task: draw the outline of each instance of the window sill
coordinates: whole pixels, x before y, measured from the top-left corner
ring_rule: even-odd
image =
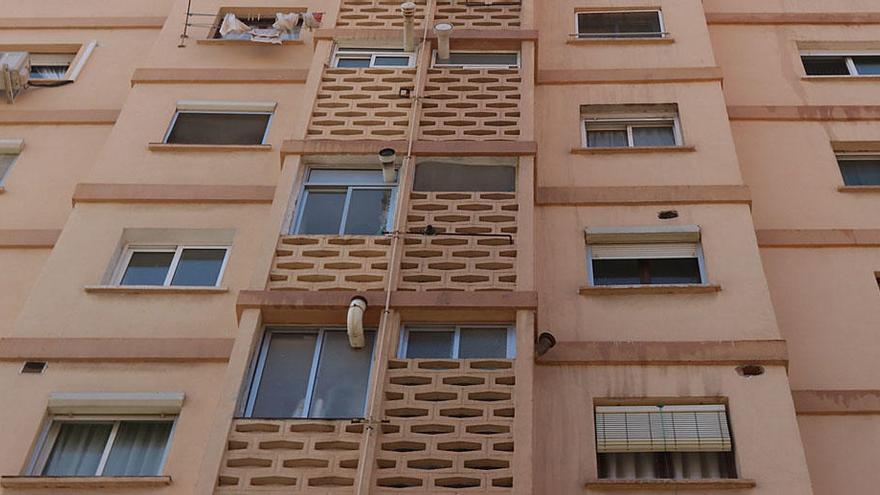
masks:
[[[585,487],[593,491],[622,491],[626,490],[663,491],[696,490],[738,490],[754,488],[756,484],[755,480],[745,479],[715,479],[693,480],[652,479],[638,480],[602,479],[593,479],[586,482]]]
[[[567,40],[567,44],[574,45],[610,45],[633,44],[639,45],[650,44],[670,44],[675,42],[675,39],[671,37],[661,37],[659,38],[572,38]]]
[[[719,292],[722,287],[718,284],[658,284],[656,285],[626,285],[604,286],[584,286],[579,289],[579,294],[587,296],[596,295],[620,295],[643,294],[693,294],[712,293]]]
[[[149,143],[147,148],[151,151],[166,152],[220,152],[239,151],[266,152],[272,150],[272,145],[268,144],[250,145],[226,145],[204,144],[186,144],[164,143]]]
[[[880,185],[875,186],[871,185],[869,186],[842,186],[838,187],[838,192],[855,193],[880,193]]]
[[[623,154],[646,153],[693,152],[697,151],[695,146],[658,146],[656,147],[596,147],[588,148],[584,147],[572,148],[570,153],[580,155],[607,154]]]
[[[57,477],[49,476],[1,476],[0,481],[0,487],[6,488],[29,489],[78,489],[117,488],[121,489],[136,488],[154,488],[171,485],[172,480],[170,476],[114,477],[71,477],[61,476]]]
[[[225,293],[229,291],[228,287],[194,286],[157,286],[135,285],[128,286],[110,285],[90,285],[83,288],[88,293],[144,294],[212,294]]]
[[[248,46],[278,46],[278,44],[257,42],[249,40],[237,40],[215,39],[200,39],[195,42],[199,45],[203,45]],[[305,43],[301,38],[297,40],[282,40],[281,45],[301,45]]]
[[[814,82],[819,81],[851,81],[855,80],[860,81],[870,81],[875,82],[880,81],[880,75],[859,75],[855,76],[851,75],[829,75],[825,76],[819,75],[805,75],[800,78],[804,81],[810,81]]]

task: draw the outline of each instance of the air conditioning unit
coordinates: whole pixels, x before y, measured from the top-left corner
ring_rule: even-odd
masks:
[[[4,94],[8,103],[13,103],[16,96],[27,86],[30,73],[30,57],[28,52],[0,52],[0,90]]]

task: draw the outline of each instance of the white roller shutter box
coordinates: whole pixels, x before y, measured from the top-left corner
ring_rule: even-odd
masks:
[[[728,452],[732,450],[732,445],[725,405],[671,405],[667,406],[599,406],[595,409],[597,452],[602,453],[635,452]]]
[[[654,259],[685,258],[697,258],[697,244],[691,243],[646,243],[644,244],[597,244],[591,246],[592,259],[596,260],[605,259]]]

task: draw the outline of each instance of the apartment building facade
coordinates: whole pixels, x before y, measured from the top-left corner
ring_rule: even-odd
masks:
[[[29,87],[13,93],[10,67],[0,108],[0,405],[0,494],[46,493],[275,494],[507,494],[638,493],[871,494],[880,481],[873,464],[880,433],[880,384],[873,373],[880,314],[880,8],[869,1],[698,0],[418,1],[376,0],[193,0],[0,2],[0,53],[27,53]]]

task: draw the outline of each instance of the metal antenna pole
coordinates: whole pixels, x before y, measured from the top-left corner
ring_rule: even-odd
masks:
[[[191,4],[192,0],[187,0],[187,7],[184,24],[183,31],[180,37],[180,41],[178,45],[179,49],[185,47],[185,41],[187,37],[187,33],[189,24],[191,8]]]

